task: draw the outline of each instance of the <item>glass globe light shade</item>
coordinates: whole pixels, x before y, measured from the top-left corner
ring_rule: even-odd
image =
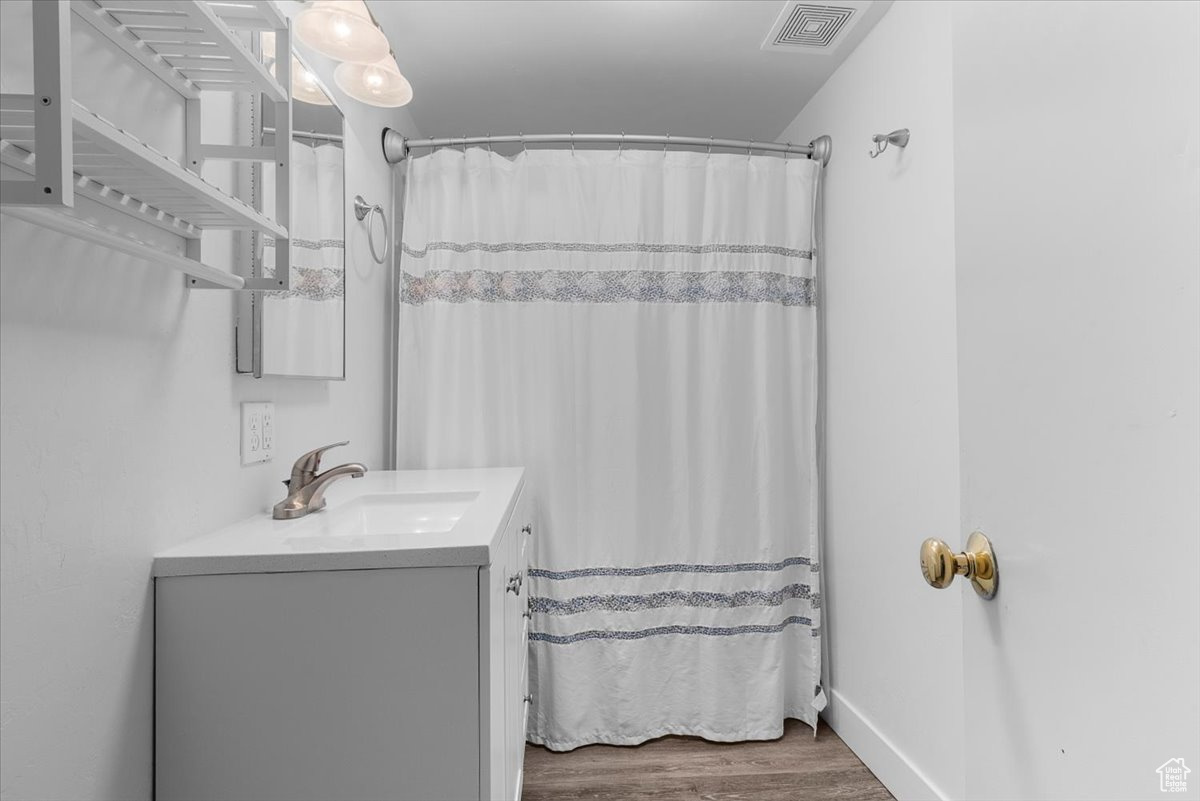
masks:
[[[388,55],[390,49],[386,36],[375,24],[361,0],[315,0],[306,5],[294,18],[293,29],[300,41],[322,54],[341,61],[373,62]]]
[[[412,87],[400,72],[393,58],[389,56],[371,63],[342,63],[336,69],[334,75],[336,84],[350,96],[369,105],[388,108],[406,105],[413,97]]]
[[[325,93],[318,79],[293,56],[292,63],[292,97],[296,100],[314,105],[331,106],[332,102]]]
[[[315,105],[330,106],[332,102],[325,93],[319,81],[314,74],[310,71],[293,54],[292,61],[292,88],[291,95],[295,100]],[[272,76],[276,75],[275,63],[270,65],[269,71]]]

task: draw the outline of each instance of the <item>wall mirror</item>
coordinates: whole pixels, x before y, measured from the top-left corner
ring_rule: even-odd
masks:
[[[337,380],[345,378],[345,222],[344,117],[319,79],[293,54],[292,63],[293,88],[291,166],[290,171],[292,206],[290,211],[291,263],[290,290],[278,292],[245,292],[238,302],[237,371],[255,375]],[[244,136],[250,144],[274,145],[275,132],[274,104],[259,96],[246,109]],[[248,193],[257,208],[274,217],[274,163],[253,164],[247,167]],[[275,242],[268,237],[250,233],[243,247],[254,277],[270,277],[274,274]],[[262,42],[263,60],[272,65],[274,53],[270,41]]]

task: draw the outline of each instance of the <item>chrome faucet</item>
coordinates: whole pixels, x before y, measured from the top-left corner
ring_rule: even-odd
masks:
[[[326,504],[324,494],[329,485],[339,478],[348,476],[356,478],[362,477],[368,469],[360,463],[347,463],[318,473],[322,454],[331,448],[348,445],[348,440],[315,449],[303,455],[294,463],[290,479],[283,482],[289,489],[288,496],[273,507],[273,518],[278,520],[299,518],[324,508]]]

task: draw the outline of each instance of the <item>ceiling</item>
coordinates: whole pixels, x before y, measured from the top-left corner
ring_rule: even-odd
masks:
[[[513,133],[638,133],[774,140],[884,13],[891,2],[872,2],[840,45],[830,54],[763,51],[760,47],[786,3],[781,0],[494,0],[448,2],[444,0],[368,0],[369,8],[390,39],[400,67],[414,87],[415,95],[408,108],[421,135],[429,137]]]

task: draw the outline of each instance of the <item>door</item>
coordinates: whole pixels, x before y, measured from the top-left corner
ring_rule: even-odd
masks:
[[[1200,251],[1196,226],[1200,216],[1200,60],[1196,45],[1200,3],[959,3],[954,10],[956,229],[963,527],[955,548],[976,528],[987,533],[996,551],[1000,583],[994,601],[964,594],[965,746],[966,795],[969,799],[1200,798],[1200,599],[1199,586],[1200,398]],[[1163,794],[1159,768],[1181,758],[1192,773],[1185,792]]]

